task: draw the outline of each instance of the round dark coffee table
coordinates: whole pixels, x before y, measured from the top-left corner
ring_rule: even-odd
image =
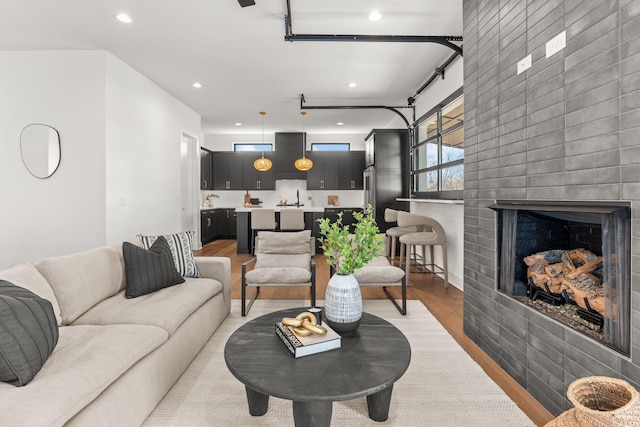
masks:
[[[342,348],[323,352],[295,359],[275,333],[275,323],[283,317],[292,317],[308,309],[299,308],[284,310],[268,314],[255,319],[238,328],[227,341],[224,353],[226,363],[231,373],[245,385],[250,415],[256,416],[267,413],[269,396],[292,400],[295,426],[330,426],[333,402],[366,396],[369,416],[374,421],[387,421],[393,385],[404,373],[409,366],[411,350],[408,340],[398,329],[388,322],[374,315],[364,313],[359,327],[354,335],[342,338]]]

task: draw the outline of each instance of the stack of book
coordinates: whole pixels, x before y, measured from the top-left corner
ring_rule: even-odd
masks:
[[[290,327],[284,325],[280,322],[276,322],[275,327],[275,331],[292,355],[297,358],[342,347],[341,346],[341,336],[324,323],[323,326],[328,332],[323,335],[312,335],[304,337],[298,336],[292,331]]]

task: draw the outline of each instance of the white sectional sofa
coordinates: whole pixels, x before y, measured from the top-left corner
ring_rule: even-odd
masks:
[[[21,264],[0,272],[0,278],[27,289],[51,302],[59,327],[59,338],[55,348],[41,369],[29,383],[22,387],[0,382],[0,426],[139,426],[173,385],[230,312],[230,259],[218,257],[195,257],[201,278],[186,278],[184,283],[131,299],[125,298],[126,278],[121,244],[43,260],[34,264]]]

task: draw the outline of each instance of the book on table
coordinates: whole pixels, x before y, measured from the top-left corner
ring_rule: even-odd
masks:
[[[327,329],[327,333],[323,335],[312,335],[304,337],[298,336],[292,331],[290,327],[284,325],[280,322],[276,322],[275,327],[276,334],[282,341],[291,354],[296,358],[318,353],[342,347],[341,346],[341,336],[329,327],[328,325],[324,324],[322,326]]]

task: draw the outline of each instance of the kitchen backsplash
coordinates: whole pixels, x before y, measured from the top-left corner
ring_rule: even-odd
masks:
[[[296,192],[298,189],[300,196],[300,203],[306,206],[328,206],[328,196],[338,196],[339,200],[339,206],[350,207],[362,207],[364,199],[364,195],[363,190],[306,190],[306,180],[276,180],[276,190],[263,191],[257,190],[249,190],[250,198],[257,198],[262,202],[262,207],[268,207],[277,205],[283,196],[287,199],[289,203],[296,203]],[[206,196],[210,194],[214,194],[219,197],[211,197],[210,201],[213,207],[227,208],[244,207],[244,197],[247,191],[210,191],[200,191],[200,206],[203,206]],[[309,196],[313,200],[308,200]]]

